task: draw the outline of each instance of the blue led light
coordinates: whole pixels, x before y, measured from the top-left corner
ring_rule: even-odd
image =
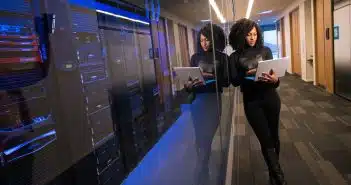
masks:
[[[40,117],[33,118],[33,123],[35,124],[39,124],[48,120],[51,115],[49,115],[45,117],[44,116],[40,116]]]
[[[19,33],[21,29],[22,28],[24,27],[20,26],[6,25],[2,24],[1,26],[0,24],[0,32],[12,32]]]
[[[27,123],[29,122],[23,122],[19,124],[21,125],[25,125],[25,127],[32,127],[34,125],[38,125],[44,122],[45,122],[51,118],[51,114],[50,114],[46,116],[41,116],[33,118],[30,124]],[[7,130],[9,129],[0,129],[0,131],[5,132],[10,132],[13,130],[9,131]]]
[[[27,141],[12,148],[4,151],[5,156],[6,155],[10,155],[15,152],[19,150],[25,146],[29,144],[34,142],[35,141],[51,136],[56,135],[56,131],[54,130],[53,130],[49,132],[39,136],[31,140]]]
[[[149,21],[145,16],[141,16],[131,12],[125,11],[121,9],[116,8],[100,3],[96,2],[95,4],[96,6],[96,10],[97,12],[109,15],[120,18],[135,22],[136,22],[144,24],[149,25]]]

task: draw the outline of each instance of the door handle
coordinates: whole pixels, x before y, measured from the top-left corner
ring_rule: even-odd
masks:
[[[330,38],[330,28],[326,28],[326,40],[329,40]]]

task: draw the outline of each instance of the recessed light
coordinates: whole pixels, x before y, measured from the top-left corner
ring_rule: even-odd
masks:
[[[248,20],[250,17],[250,16],[254,2],[254,0],[249,0],[247,9],[246,14],[247,15],[245,16]]]
[[[267,10],[269,11],[264,11],[257,14],[263,15],[261,14],[268,14],[273,12],[273,10]]]
[[[216,14],[218,19],[222,22],[220,23],[226,23],[226,21],[222,14],[221,13],[215,1],[216,0],[209,0],[209,2]]]

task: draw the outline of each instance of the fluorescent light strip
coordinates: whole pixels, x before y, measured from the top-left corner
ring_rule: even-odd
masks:
[[[4,154],[8,156],[24,147],[25,146],[34,142],[38,140],[40,140],[50,136],[56,135],[56,131],[54,130],[53,130],[49,132],[39,136],[29,141],[27,141],[12,148],[4,151]]]
[[[150,23],[143,21],[135,19],[134,19],[120,15],[109,12],[104,11],[102,10],[98,10],[98,9],[95,11],[103,14],[112,16],[123,19],[135,22],[141,23],[147,25],[151,24]]]
[[[264,11],[257,14],[263,15],[261,14],[268,14],[274,12],[271,10],[267,10],[269,11]]]
[[[217,17],[221,22],[222,23],[226,23],[226,21],[222,14],[221,13],[215,1],[216,0],[209,0],[210,5],[211,5],[215,12],[217,16]]]
[[[249,19],[250,17],[250,16],[252,9],[254,1],[255,0],[249,0],[248,6],[246,14],[246,18]]]

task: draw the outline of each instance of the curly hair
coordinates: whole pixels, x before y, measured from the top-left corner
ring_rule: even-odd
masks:
[[[198,52],[204,52],[204,51],[201,46],[200,38],[201,34],[207,38],[211,43],[211,47],[212,49],[214,45],[215,50],[222,51],[223,51],[226,45],[226,37],[223,29],[219,26],[215,24],[208,23],[200,30],[198,35],[197,38],[197,48]],[[214,43],[212,40],[212,28],[213,30],[213,35]]]
[[[229,36],[229,43],[235,51],[242,51],[249,47],[246,40],[246,37],[250,31],[254,28],[256,28],[257,32],[257,41],[255,46],[253,47],[258,48],[263,48],[264,46],[263,35],[261,29],[257,23],[249,19],[244,18],[239,20],[231,27],[231,30]]]

